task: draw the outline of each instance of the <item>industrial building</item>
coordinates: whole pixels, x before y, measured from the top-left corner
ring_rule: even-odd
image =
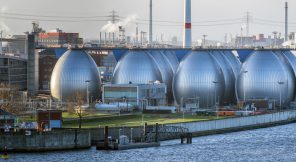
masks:
[[[82,45],[83,43],[83,39],[79,37],[79,33],[71,33],[63,32],[61,29],[57,28],[57,29],[46,32],[39,32],[36,37],[36,44],[37,46],[48,47],[62,47],[65,45]]]
[[[26,90],[27,88],[27,60],[18,57],[5,55],[0,55],[0,83],[2,83],[6,84],[10,87],[13,87],[19,90]]]
[[[139,106],[142,104],[147,104],[144,106],[163,106],[167,105],[167,100],[166,96],[167,90],[166,85],[163,83],[152,83],[142,84],[133,83],[129,84],[109,84],[103,85],[103,89],[102,87],[103,92],[102,97],[103,103],[107,103],[128,102],[128,104],[130,104],[134,106]]]

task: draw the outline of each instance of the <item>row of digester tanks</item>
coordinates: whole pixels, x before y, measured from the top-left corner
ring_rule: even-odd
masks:
[[[216,104],[223,105],[235,104],[238,99],[240,101],[254,99],[274,99],[278,106],[281,100],[282,105],[287,104],[295,98],[296,55],[295,51],[287,50],[254,50],[248,57],[242,65],[236,52],[231,50],[193,50],[189,52],[179,61],[174,50],[130,50],[120,59],[114,71],[112,83],[117,84],[126,84],[130,82],[135,83],[147,83],[157,80],[161,82],[166,83],[167,87],[168,97],[169,102],[176,101],[177,105],[192,99],[198,99],[200,107],[211,107]]]

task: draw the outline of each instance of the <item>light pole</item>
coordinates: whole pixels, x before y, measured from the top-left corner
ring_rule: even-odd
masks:
[[[243,89],[243,98],[244,104],[246,102],[246,98],[245,87],[245,74],[244,76],[243,84],[244,82],[243,86],[244,84]],[[245,70],[244,72],[243,70],[243,74],[244,74],[248,73],[249,72]]]
[[[86,80],[85,82],[87,83],[87,103],[89,107],[89,84],[90,80]]]
[[[211,83],[214,83],[215,87],[214,88],[215,92],[214,96],[215,94],[214,98],[215,102],[216,114],[217,119],[219,115],[218,112],[218,108],[216,100],[216,84],[220,83],[218,81],[214,81]]]
[[[281,110],[282,102],[281,99],[282,101],[281,97],[282,99],[281,92],[281,85],[285,84],[284,83],[283,81],[278,81],[278,83],[280,86],[280,112]]]
[[[130,143],[132,143],[133,137],[133,128],[131,128],[131,139]]]
[[[203,36],[203,47],[207,46],[206,45],[206,39],[207,35],[205,34],[201,36]]]

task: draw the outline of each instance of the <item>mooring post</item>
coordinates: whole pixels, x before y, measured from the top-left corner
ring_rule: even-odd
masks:
[[[145,121],[144,128],[144,135],[146,136],[148,131],[147,124]]]
[[[160,124],[156,123],[155,132],[155,142],[158,142],[159,130],[158,132],[159,125]]]
[[[181,143],[182,145],[184,143],[184,139],[182,135],[181,137]]]
[[[109,145],[108,136],[108,126],[105,126],[104,131],[104,149],[107,150],[109,149]]]

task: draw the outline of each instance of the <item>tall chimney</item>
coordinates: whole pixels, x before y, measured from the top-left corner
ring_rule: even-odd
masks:
[[[285,41],[288,41],[288,2],[285,2]]]
[[[183,44],[183,48],[191,48],[192,46],[191,29],[191,0],[184,0],[184,24],[185,22],[184,27]]]
[[[150,0],[150,10],[149,25],[149,44],[152,44],[153,40],[152,25],[152,0]]]

